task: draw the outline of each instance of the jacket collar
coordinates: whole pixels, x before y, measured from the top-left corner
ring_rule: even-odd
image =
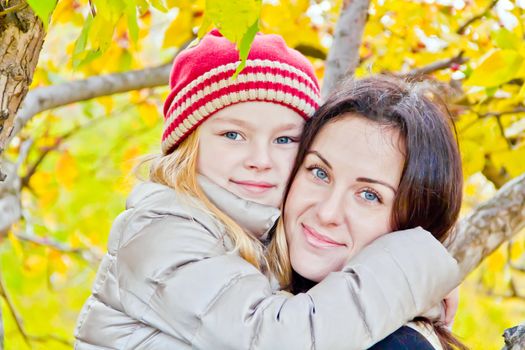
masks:
[[[273,207],[260,204],[243,199],[237,196],[214,183],[207,177],[199,175],[198,182],[203,191],[213,204],[247,231],[251,233],[260,240],[266,240],[271,229],[280,215],[280,210]]]

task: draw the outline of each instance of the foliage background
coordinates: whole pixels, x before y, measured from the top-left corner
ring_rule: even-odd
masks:
[[[139,155],[158,152],[162,124],[161,107],[168,90],[164,87],[100,98],[41,113],[13,141],[7,155],[14,161],[21,160],[20,176],[24,179],[23,218],[0,242],[0,269],[5,297],[1,299],[7,349],[70,349],[77,315],[90,290],[96,272],[98,259],[102,256],[112,220],[124,207],[126,195],[137,179],[130,173]],[[432,73],[448,97],[452,111],[457,114],[457,128],[464,163],[465,183],[464,214],[489,197],[506,181],[525,172],[525,84],[525,13],[525,1],[445,1],[373,0],[371,4],[360,53],[361,61],[356,76],[380,72],[405,73],[444,60],[461,58]],[[226,27],[249,29],[253,22],[231,17],[227,8],[214,7],[218,2],[199,0],[111,1],[59,0],[54,10],[32,88],[57,84],[90,76],[160,65],[170,61],[179,49],[191,39],[213,8]],[[525,236],[523,232],[487,259],[462,285],[460,307],[453,331],[473,349],[499,349],[502,345],[501,332],[525,320]],[[320,79],[324,72],[323,60],[327,55],[342,2],[327,0],[271,0],[262,2],[259,25],[263,32],[282,34],[289,45],[310,56]],[[246,1],[246,13],[259,17],[257,1]],[[242,30],[231,33],[242,44]],[[463,32],[459,30],[472,19]]]

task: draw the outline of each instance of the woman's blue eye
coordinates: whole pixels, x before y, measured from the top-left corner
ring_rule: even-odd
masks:
[[[364,200],[375,202],[375,201],[379,201],[379,197],[374,193],[370,191],[364,191],[360,193],[361,198],[366,199]]]
[[[239,133],[235,132],[227,132],[222,136],[224,136],[229,139],[234,140],[238,140],[240,136]]]
[[[315,176],[320,179],[324,181],[326,181],[328,177],[328,174],[323,169],[319,168],[314,168],[313,171],[314,176]]]
[[[275,141],[275,143],[280,144],[288,144],[293,142],[292,138],[284,136],[282,137],[278,137]]]

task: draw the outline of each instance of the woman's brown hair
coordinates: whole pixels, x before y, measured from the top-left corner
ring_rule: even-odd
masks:
[[[358,80],[345,81],[327,100],[306,124],[295,163],[285,195],[285,201],[292,183],[317,135],[327,125],[341,118],[352,117],[364,118],[371,121],[399,131],[403,145],[398,146],[403,153],[405,160],[400,181],[392,209],[391,226],[395,230],[409,229],[419,226],[432,233],[435,238],[442,242],[450,236],[461,207],[463,180],[461,161],[453,120],[445,105],[435,93],[421,83],[413,84],[402,79],[383,75],[379,75]],[[297,287],[290,284],[293,272],[290,265],[284,233],[280,224],[269,250],[269,260],[272,271],[277,274],[282,286]],[[445,349],[466,348],[441,325],[433,323],[433,325]]]

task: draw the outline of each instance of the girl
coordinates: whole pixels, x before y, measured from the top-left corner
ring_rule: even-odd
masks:
[[[162,144],[163,155],[154,161],[150,170],[150,181],[138,185],[127,200],[127,210],[115,220],[108,242],[108,252],[101,264],[90,296],[80,314],[75,334],[77,349],[308,349],[366,348],[441,300],[458,282],[458,264],[429,233],[418,227],[383,238],[359,255],[358,263],[349,262],[340,273],[332,275],[305,294],[294,296],[276,291],[277,283],[272,283],[262,243],[275,223],[304,122],[317,107],[319,89],[312,67],[302,55],[286,46],[282,38],[274,35],[257,35],[251,49],[246,67],[234,81],[231,77],[238,64],[238,51],[217,31],[212,31],[196,45],[186,50],[175,59],[170,80],[171,91],[165,104],[165,128]],[[370,317],[385,309],[392,311],[369,324]],[[420,244],[404,247],[395,242],[416,239]],[[393,287],[401,292],[388,295]]]
[[[447,111],[431,93],[392,77],[378,76],[346,83],[321,106],[307,124],[299,148],[297,162],[291,174],[292,181],[286,193],[283,212],[284,230],[279,229],[270,249],[277,262],[274,268],[283,286],[290,286],[294,293],[306,291],[343,267],[368,245],[389,232],[419,226],[429,231],[441,242],[447,239],[460,211],[462,194],[462,173],[460,157],[451,119]],[[433,324],[439,337],[424,325],[412,323],[375,345],[372,349],[422,349],[464,347],[440,324]],[[381,309],[376,315],[368,314],[363,317],[371,324],[391,310]],[[417,245],[418,236],[413,241],[400,239],[398,243],[406,246]],[[432,278],[433,270],[413,272]],[[410,263],[412,256],[406,255],[398,263]],[[395,296],[399,289],[389,289],[389,297]],[[420,335],[428,336],[428,341]]]

